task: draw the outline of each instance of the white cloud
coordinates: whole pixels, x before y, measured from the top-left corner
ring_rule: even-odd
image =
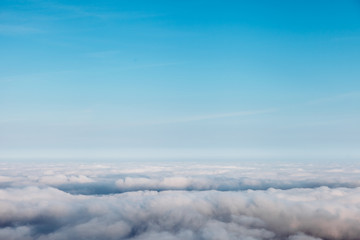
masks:
[[[62,174],[59,174],[55,175],[46,175],[40,178],[39,181],[39,182],[50,185],[56,185],[72,183],[89,183],[94,182],[93,180],[86,176],[82,175],[73,175],[67,176]]]
[[[19,164],[0,164],[0,175],[11,182],[0,186],[0,239],[145,239],[260,239],[283,240],[357,239],[360,234],[360,185],[357,165],[346,166],[326,165],[321,168],[313,164],[239,164],[163,163],[141,164],[137,163],[107,164]],[[84,191],[87,195],[78,194]]]

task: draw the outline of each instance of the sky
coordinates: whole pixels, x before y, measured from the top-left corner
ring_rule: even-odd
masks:
[[[360,1],[308,1],[304,0],[280,1],[217,1],[185,0],[181,1],[109,0],[0,0],[0,239],[15,240],[113,239],[150,240],[248,239],[262,240],[357,240],[360,235],[360,56]]]
[[[360,1],[112,1],[34,1],[1,0],[0,8],[0,159],[29,158],[166,158],[298,159],[307,160],[326,159],[341,160],[360,158]]]

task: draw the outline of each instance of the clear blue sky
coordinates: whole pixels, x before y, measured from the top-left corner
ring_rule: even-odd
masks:
[[[16,154],[30,155],[48,151],[50,155],[74,151],[106,153],[128,151],[170,149],[172,154],[185,149],[206,152],[216,151],[220,154],[230,151],[286,153],[287,155],[305,153],[316,158],[319,154],[332,155],[341,158],[360,156],[360,1],[124,1],[31,1],[1,0],[0,6],[0,150],[3,158]]]

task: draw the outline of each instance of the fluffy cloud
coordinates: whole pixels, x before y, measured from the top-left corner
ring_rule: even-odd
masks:
[[[125,164],[100,166],[94,164],[84,165],[71,164],[57,165],[40,165],[34,166],[24,165],[2,165],[0,171],[3,185],[0,189],[0,239],[57,239],[232,239],[247,239],[251,240],[264,239],[304,240],[333,239],[358,239],[360,235],[360,193],[358,168],[350,167],[329,166],[320,168],[309,165],[246,166],[230,165],[173,165],[143,165],[139,167]]]

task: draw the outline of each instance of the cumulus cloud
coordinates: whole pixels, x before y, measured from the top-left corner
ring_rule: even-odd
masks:
[[[353,166],[341,167],[334,165],[319,168],[312,165],[253,165],[225,164],[221,166],[214,164],[171,164],[143,164],[139,166],[124,163],[107,165],[85,164],[39,165],[15,164],[1,165],[0,170],[1,177],[7,185],[0,186],[0,239],[54,239],[190,239],[246,239],[253,240],[262,239],[281,240],[358,239],[360,235],[360,204],[359,169]]]

